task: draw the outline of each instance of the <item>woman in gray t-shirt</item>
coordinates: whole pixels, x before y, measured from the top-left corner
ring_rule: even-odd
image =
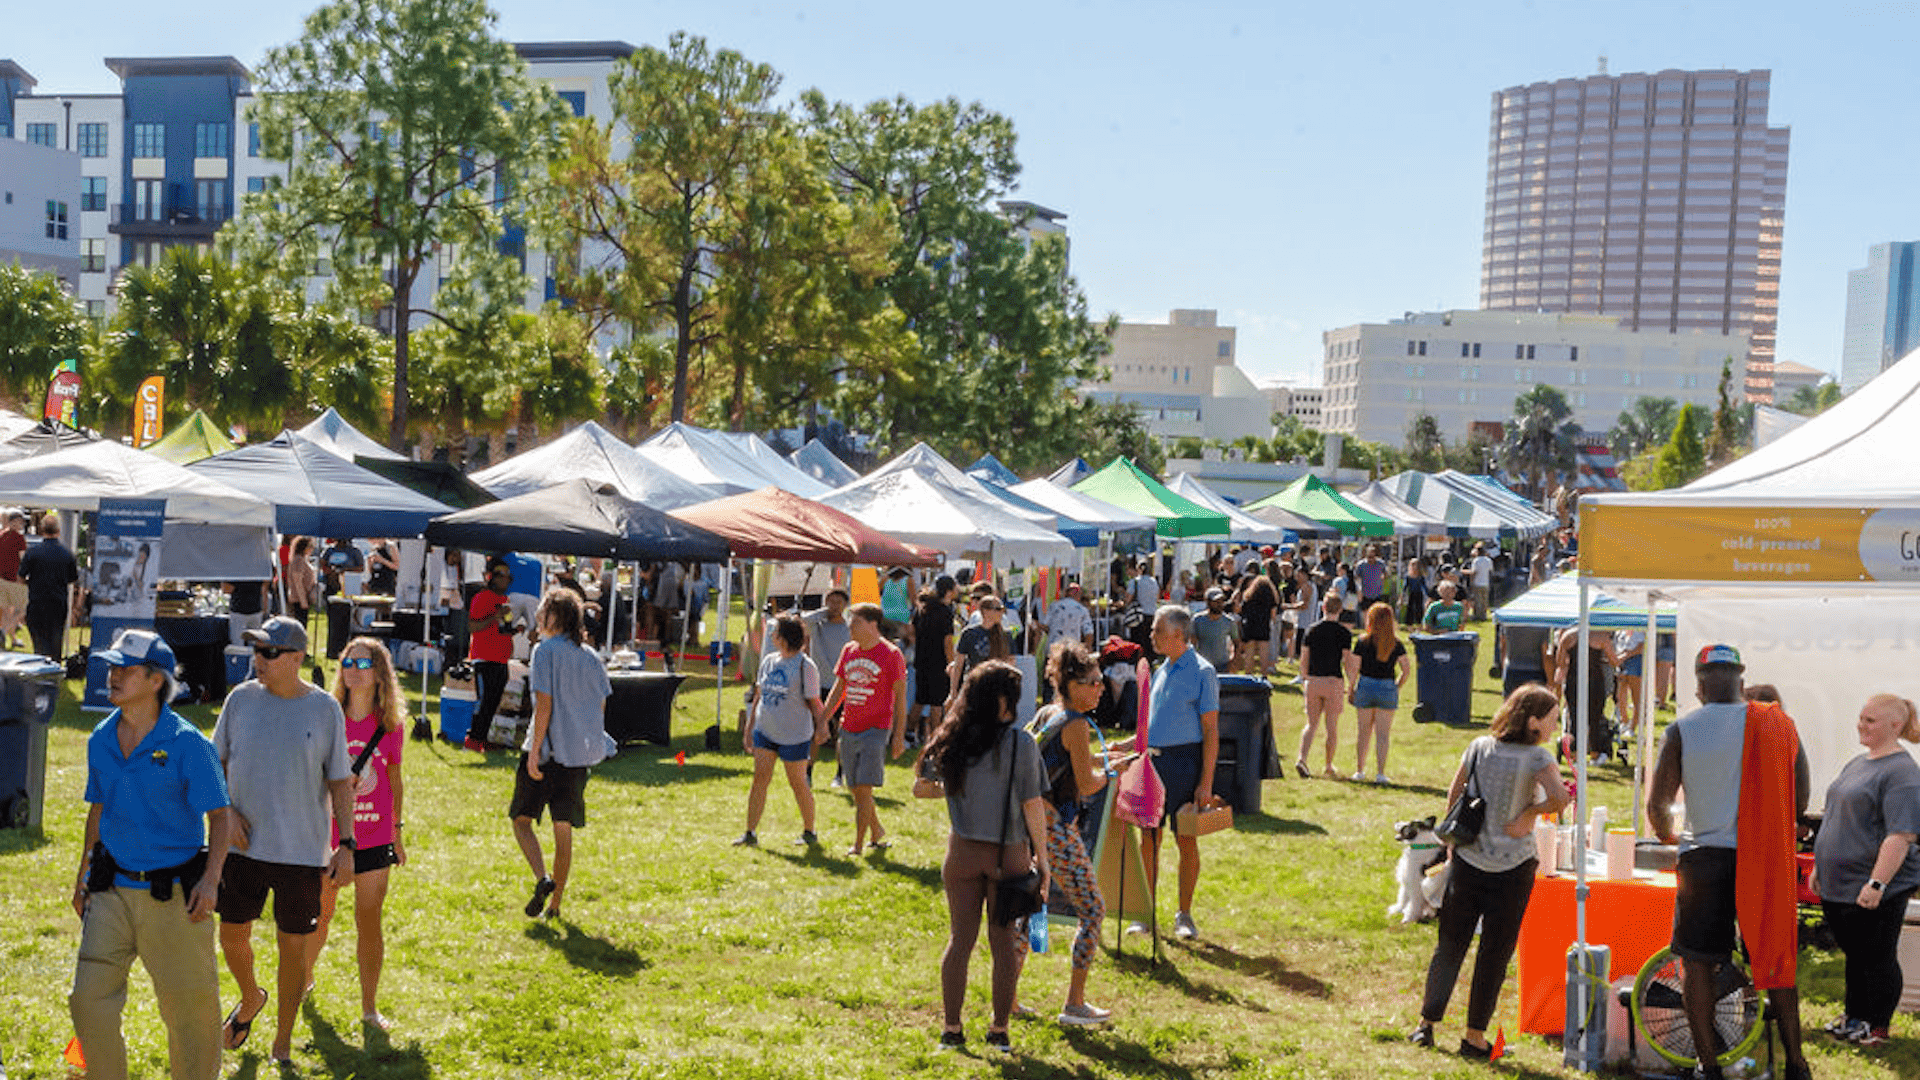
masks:
[[[996,1050],[1008,1049],[1007,1025],[1021,968],[1014,935],[1026,933],[1025,920],[1002,919],[992,907],[998,881],[1034,870],[1039,873],[1038,896],[1047,896],[1048,863],[1040,754],[1033,737],[1014,723],[1021,690],[1019,669],[1002,660],[987,660],[972,668],[961,687],[960,704],[930,739],[917,764],[916,797],[946,797],[951,830],[942,875],[950,916],[950,937],[940,966],[945,1021],[939,1043],[950,1048],[964,1045],[961,1020],[969,962],[979,934],[983,908],[991,915],[988,937],[993,960],[992,995],[993,1016],[985,1041]]]
[[[815,828],[815,804],[807,778],[814,746],[826,740],[826,717],[822,709],[820,676],[814,661],[804,653],[805,631],[802,617],[785,611],[773,621],[773,637],[779,649],[763,658],[747,709],[742,712],[742,748],[754,758],[754,772],[748,800],[746,830],[734,846],[757,846],[757,833],[776,759],[783,767],[802,819],[803,831],[794,843],[812,848],[818,844]]]
[[[1477,923],[1481,935],[1471,982],[1466,1027],[1458,1052],[1468,1059],[1488,1060],[1491,1052],[1485,1034],[1514,950],[1537,870],[1531,831],[1538,815],[1559,813],[1570,801],[1551,752],[1545,746],[1557,726],[1560,709],[1556,694],[1538,683],[1517,688],[1496,712],[1488,735],[1476,739],[1465,752],[1449,792],[1449,805],[1470,789],[1486,801],[1485,822],[1475,842],[1454,849],[1445,896],[1441,906],[1435,950],[1429,964],[1420,1021],[1408,1040],[1425,1047],[1434,1045],[1433,1027],[1443,1018]]]
[[[1920,882],[1920,850],[1913,845],[1920,830],[1920,766],[1899,741],[1920,742],[1920,720],[1911,701],[1889,694],[1878,694],[1863,706],[1857,721],[1859,740],[1867,752],[1849,761],[1828,788],[1822,823],[1815,843],[1816,881],[1826,919],[1845,958],[1845,1013],[1826,1030],[1865,1046],[1886,1043],[1889,1023],[1903,993],[1904,980],[1897,952],[1903,918]]]

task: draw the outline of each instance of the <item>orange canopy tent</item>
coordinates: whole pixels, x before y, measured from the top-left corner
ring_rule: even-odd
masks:
[[[943,564],[941,552],[897,540],[833,508],[772,486],[672,510],[669,515],[725,538],[736,558],[890,566],[934,567]]]

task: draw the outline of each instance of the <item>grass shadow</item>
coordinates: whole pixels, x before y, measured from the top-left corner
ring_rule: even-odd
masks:
[[[588,933],[571,921],[563,917],[556,920],[545,920],[529,925],[525,931],[526,937],[557,949],[573,967],[618,978],[630,977],[652,966],[651,962],[631,946],[618,944],[600,936]]]
[[[1448,789],[1429,785],[1395,782],[1383,786],[1387,790],[1433,797],[1445,797]]]
[[[31,852],[48,845],[52,842],[42,827],[23,829],[0,829],[0,857]]]
[[[798,867],[823,870],[836,877],[852,878],[858,875],[859,867],[850,857],[830,855],[824,847],[817,847],[798,853],[761,847],[766,855],[786,861]]]
[[[1189,1067],[1167,1063],[1164,1059],[1164,1052],[1142,1043],[1117,1036],[1109,1029],[1074,1028],[1062,1030],[1064,1039],[1077,1053],[1122,1075],[1163,1078],[1167,1080],[1195,1080],[1197,1074]],[[1020,1075],[1046,1076],[1078,1074],[1061,1072],[1057,1073],[1028,1073]]]
[[[1247,956],[1209,941],[1182,946],[1200,961],[1243,975],[1260,979],[1291,993],[1329,1000],[1333,995],[1332,987],[1324,981],[1293,969],[1276,957]]]
[[[1162,942],[1162,962],[1155,962],[1150,952],[1136,954],[1110,953],[1114,966],[1123,972],[1151,981],[1195,1000],[1212,1004],[1233,1006],[1255,1013],[1267,1013],[1272,1011],[1261,1003],[1247,999],[1215,984],[1191,978],[1171,962],[1173,954],[1171,942]]]
[[[362,1024],[365,1045],[356,1047],[342,1037],[338,1028],[327,1020],[309,1000],[302,1009],[312,1034],[312,1044],[324,1063],[324,1076],[337,1077],[377,1075],[398,1080],[429,1077],[433,1073],[425,1054],[416,1041],[402,1046],[393,1045],[388,1032]],[[260,1058],[248,1061],[248,1066],[257,1068]],[[244,1067],[235,1077],[248,1076]],[[288,1070],[276,1069],[277,1074],[285,1075]]]
[[[1236,815],[1233,826],[1236,831],[1258,834],[1295,835],[1327,835],[1327,830],[1317,822],[1271,816],[1263,813]]]
[[[894,861],[888,853],[868,859],[868,867],[877,871],[911,879],[931,890],[938,892],[944,889],[940,865],[922,866]]]

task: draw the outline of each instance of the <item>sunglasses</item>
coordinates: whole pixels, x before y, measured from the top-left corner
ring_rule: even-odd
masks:
[[[1103,680],[1101,676],[1093,676],[1072,680],[1073,685],[1077,685],[1093,687],[1103,685]]]
[[[355,657],[341,660],[340,665],[343,669],[370,670],[374,667],[374,661],[372,657]]]
[[[269,661],[277,659],[283,655],[298,651],[292,648],[276,647],[255,647],[254,652],[257,657]]]

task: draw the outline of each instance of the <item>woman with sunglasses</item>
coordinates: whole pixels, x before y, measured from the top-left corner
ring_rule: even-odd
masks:
[[[1096,760],[1090,745],[1092,728],[1087,715],[1102,698],[1103,680],[1095,658],[1080,641],[1056,643],[1050,654],[1047,674],[1054,686],[1057,704],[1046,706],[1028,727],[1040,749],[1044,783],[1043,800],[1047,825],[1046,842],[1048,862],[1058,893],[1069,904],[1079,923],[1072,947],[1069,983],[1065,1004],[1057,1019],[1063,1026],[1101,1025],[1111,1018],[1110,1011],[1087,1003],[1084,997],[1088,975],[1097,950],[1104,908],[1097,877],[1080,833],[1085,801],[1106,786],[1107,763]],[[1018,935],[1014,943],[1022,966],[1030,947],[1028,935]],[[1027,1011],[1016,1003],[1014,1013],[1024,1015]]]
[[[377,639],[357,636],[344,648],[332,692],[345,714],[348,755],[358,764],[370,741],[376,744],[354,776],[354,869],[356,949],[364,1024],[385,1031],[392,1026],[377,1007],[377,992],[384,959],[383,909],[389,882],[389,868],[407,862],[401,831],[404,790],[402,771],[404,699],[387,647]],[[318,928],[308,939],[310,981],[327,938],[340,887],[329,880],[322,888]]]

